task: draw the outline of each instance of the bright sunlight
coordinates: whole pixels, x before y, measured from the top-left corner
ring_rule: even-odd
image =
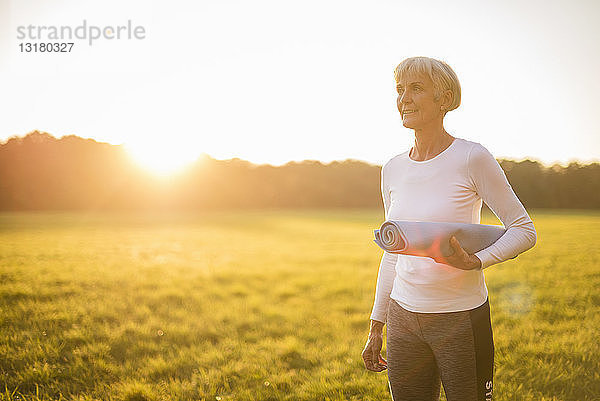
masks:
[[[146,140],[143,142],[123,144],[127,151],[131,156],[135,162],[147,170],[158,176],[169,176],[182,170],[200,157],[200,152],[194,147],[186,146],[180,143],[170,143],[166,141],[153,142]]]

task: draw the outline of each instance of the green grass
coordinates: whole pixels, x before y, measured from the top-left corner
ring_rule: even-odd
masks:
[[[366,337],[381,252],[372,242],[372,230],[382,222],[380,210],[314,210],[304,211],[224,212],[205,214],[122,214],[22,213],[0,214],[0,401],[9,400],[383,400],[390,399],[385,375],[365,371],[360,356]],[[600,293],[600,213],[572,212],[539,211],[532,214],[539,235],[536,247],[513,260],[486,269],[496,349],[495,400],[598,400],[600,392]],[[489,215],[483,222],[496,223]]]

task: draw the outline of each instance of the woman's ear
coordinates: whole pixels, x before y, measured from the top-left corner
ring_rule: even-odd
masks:
[[[453,98],[453,94],[451,90],[447,89],[443,93],[440,100],[440,109],[445,112],[449,111],[450,105],[452,104]]]

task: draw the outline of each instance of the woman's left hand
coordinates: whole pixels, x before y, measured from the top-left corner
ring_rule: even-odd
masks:
[[[435,259],[436,262],[445,264],[461,269],[466,270],[470,270],[477,269],[481,268],[481,260],[476,256],[472,254],[468,254],[461,246],[459,242],[453,235],[450,239],[450,245],[454,251],[452,255]]]

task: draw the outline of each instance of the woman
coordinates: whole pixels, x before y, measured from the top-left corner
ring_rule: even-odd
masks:
[[[501,168],[489,151],[478,143],[455,137],[446,132],[443,125],[444,114],[459,107],[461,93],[459,81],[453,70],[445,62],[425,57],[413,57],[405,60],[396,67],[395,76],[398,94],[397,104],[404,126],[414,130],[415,142],[411,149],[391,159],[383,166],[381,187],[386,219],[441,222],[479,223],[483,200],[499,218],[507,230],[494,244],[474,254],[467,254],[453,236],[450,241],[454,254],[442,260],[384,252],[380,266],[368,340],[362,355],[367,370],[378,372],[387,369],[392,400],[439,400],[441,381],[448,401],[492,400],[494,350],[489,307],[483,269],[516,256],[535,245],[536,233],[532,221],[509,184]],[[381,357],[383,325],[387,322],[387,361]]]

